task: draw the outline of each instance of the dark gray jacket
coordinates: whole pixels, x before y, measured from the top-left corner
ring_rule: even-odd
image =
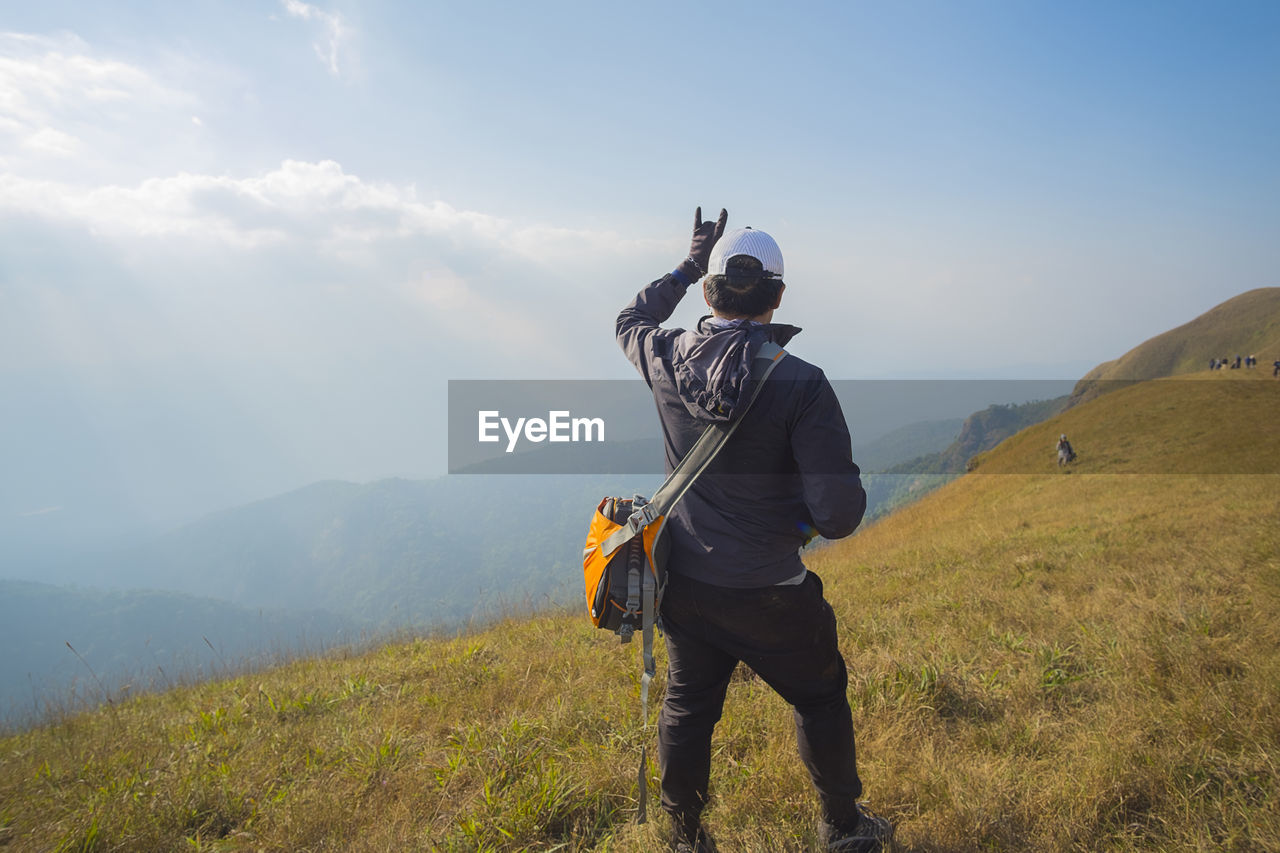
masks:
[[[849,431],[832,387],[820,369],[790,354],[779,363],[730,441],[672,512],[666,527],[671,543],[669,571],[722,587],[766,587],[793,578],[804,569],[798,551],[815,532],[831,540],[847,536],[858,526],[867,505],[858,467],[852,460]],[[689,287],[679,276],[669,274],[647,286],[617,317],[617,341],[653,391],[663,433],[668,474],[713,420],[728,420],[747,399],[743,389],[754,353],[769,339],[783,347],[801,330],[793,326],[736,321],[730,328],[713,328],[704,317],[695,330],[661,329]]]

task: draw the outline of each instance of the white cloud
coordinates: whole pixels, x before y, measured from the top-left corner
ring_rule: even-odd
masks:
[[[195,99],[135,64],[96,54],[83,40],[72,34],[45,36],[16,33],[0,33],[0,152],[7,152],[1,161],[5,169],[30,175],[40,173],[46,165],[59,172],[69,167],[86,168],[98,162],[109,164],[119,155],[138,157],[139,139],[166,138],[165,130],[181,121],[175,109],[185,108],[187,116]]]
[[[110,328],[121,329],[76,362],[90,364],[143,345],[144,351],[187,345],[158,332],[134,333],[133,308],[144,303],[186,305],[185,300],[207,300],[202,319],[223,312],[222,328],[246,330],[257,316],[295,319],[333,310],[335,318],[363,317],[371,340],[393,325],[409,336],[426,335],[461,344],[477,374],[519,366],[526,371],[582,369],[561,347],[545,345],[545,328],[564,321],[564,305],[585,316],[613,317],[619,295],[598,285],[606,277],[636,283],[680,250],[662,242],[624,239],[613,232],[520,222],[419,197],[415,187],[364,180],[333,161],[289,161],[265,173],[245,177],[184,173],[122,185],[85,186],[0,173],[0,214],[102,253],[106,268],[87,282],[76,276],[32,274],[29,312],[37,313],[39,334],[64,361],[88,346],[96,316],[80,310],[90,298],[120,303]],[[280,339],[277,324],[257,335],[263,342]],[[332,330],[316,336],[330,342],[349,333]],[[287,348],[288,352],[309,353],[313,343]],[[243,310],[266,299],[276,308]],[[175,325],[163,320],[151,324],[159,330]],[[58,335],[63,327],[80,331]]]
[[[165,85],[141,68],[119,60],[91,56],[87,43],[70,33],[52,37],[15,33],[0,33],[0,113],[8,127],[37,127],[50,123],[50,117],[71,111],[86,101],[108,106],[135,101],[185,101],[187,97]]]
[[[97,235],[111,238],[187,236],[205,241],[213,240],[245,248],[280,242],[286,236],[281,230],[262,226],[255,227],[218,213],[200,209],[198,199],[201,192],[234,187],[234,182],[214,177],[182,174],[172,178],[146,180],[136,187],[107,186],[88,189],[50,181],[30,180],[11,175],[0,175],[0,209],[83,224]]]
[[[148,179],[133,186],[82,187],[64,183],[0,174],[0,209],[81,223],[100,236],[115,238],[182,236],[246,249],[291,242],[337,255],[349,255],[384,241],[401,241],[423,236],[448,238],[455,246],[478,252],[507,252],[546,266],[671,250],[666,241],[621,238],[616,232],[566,228],[540,224],[523,225],[485,213],[457,209],[444,200],[420,201],[414,187],[371,182],[345,172],[337,161],[286,161],[278,168],[257,176],[241,178],[183,173],[174,176]]]
[[[44,127],[28,136],[22,142],[22,147],[60,157],[69,157],[78,153],[83,146],[80,140],[70,134],[48,127]]]
[[[312,44],[317,55],[334,76],[340,75],[339,56],[340,50],[344,50],[352,32],[341,15],[335,12],[327,12],[300,0],[281,0],[281,5],[289,15],[318,25],[322,34],[322,41]]]
[[[78,221],[99,235],[116,238],[185,236],[247,249],[294,239],[332,251],[340,251],[350,245],[419,234],[464,233],[488,241],[508,228],[500,220],[481,214],[459,211],[442,202],[424,203],[415,200],[413,190],[369,183],[347,174],[334,161],[309,162],[285,161],[279,168],[256,177],[241,178],[183,173],[170,177],[149,179],[132,186],[81,187],[50,181],[31,180],[12,175],[0,175],[0,208],[57,219]]]

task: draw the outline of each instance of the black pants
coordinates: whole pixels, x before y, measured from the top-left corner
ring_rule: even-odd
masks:
[[[821,580],[811,571],[800,585],[745,589],[717,587],[671,574],[661,610],[669,661],[666,693],[659,721],[659,752],[663,809],[684,821],[697,820],[708,799],[712,732],[721,715],[728,684],[736,663],[742,660],[793,707],[799,753],[819,794],[825,820],[839,826],[856,821],[855,804],[862,791],[857,771],[851,712],[846,695],[847,672],[838,647],[834,613],[823,597]]]

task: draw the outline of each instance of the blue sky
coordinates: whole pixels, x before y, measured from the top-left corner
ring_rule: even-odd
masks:
[[[0,515],[71,505],[74,483],[90,479],[102,498],[140,507],[230,503],[322,479],[441,474],[446,379],[629,377],[611,338],[613,316],[638,288],[683,258],[694,206],[730,209],[730,223],[770,230],[786,254],[789,288],[779,319],[805,327],[792,349],[838,378],[1070,378],[1246,289],[1279,284],[1280,7],[1269,3],[974,3],[702,4],[300,2],[53,3],[9,7],[0,19],[0,392],[8,407],[2,439],[9,478]],[[701,313],[695,293],[674,319],[688,325]]]

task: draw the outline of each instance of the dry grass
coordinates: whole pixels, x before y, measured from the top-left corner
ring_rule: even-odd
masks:
[[[835,603],[845,614],[869,793],[902,820],[902,833],[917,849],[1116,850],[1280,849],[1280,820],[1267,805],[1275,794],[1280,711],[1280,633],[1273,615],[1280,600],[1280,477],[971,475],[905,512],[913,516],[874,528],[844,552],[816,561],[818,569],[838,576],[851,559],[857,580],[836,584]]]
[[[862,770],[872,805],[897,821],[904,848],[919,851],[1280,850],[1280,783],[1280,475],[1116,475],[1118,460],[1103,451],[1125,431],[1141,394],[1162,394],[1154,383],[1116,392],[1068,412],[1081,452],[1081,467],[1064,475],[1053,466],[1052,444],[1029,430],[987,455],[972,473],[846,541],[809,556],[841,620]],[[638,749],[653,734],[639,727],[636,651],[595,630],[577,613],[538,615],[456,639],[407,641],[362,654],[303,661],[263,673],[133,699],[0,740],[0,850],[654,850],[662,841],[661,824],[633,824]],[[723,850],[812,850],[817,806],[795,752],[789,709],[745,672],[732,684],[724,720],[717,730],[710,825]],[[1189,409],[1185,402],[1146,421],[1162,452],[1217,453],[1222,446],[1195,426],[1222,413]],[[1259,395],[1242,404],[1253,419],[1275,418],[1270,398]],[[1036,464],[1044,455],[1044,473],[991,474]],[[1266,459],[1274,447],[1221,450]],[[1049,439],[1061,431],[1061,421],[1042,425]]]

